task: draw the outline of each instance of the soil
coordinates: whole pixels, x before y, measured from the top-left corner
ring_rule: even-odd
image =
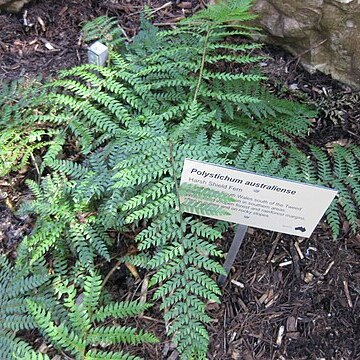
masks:
[[[326,224],[321,222],[309,240],[255,229],[250,229],[223,290],[222,304],[208,304],[208,310],[214,319],[209,328],[211,342],[208,358],[216,360],[319,359],[360,360],[360,345],[358,341],[360,334],[360,235],[351,233],[346,222],[343,227],[343,236],[334,241]],[[38,1],[34,0],[18,14],[0,13],[0,81],[33,76],[52,77],[59,69],[80,64],[86,61],[86,47],[81,36],[81,25],[86,21],[105,14],[118,18],[123,29],[130,39],[139,28],[139,13],[145,4],[153,10],[154,22],[160,26],[168,26],[204,6],[205,1],[192,1],[68,0]],[[271,57],[262,64],[263,71],[269,78],[268,85],[278,96],[316,104],[320,114],[313,120],[314,126],[310,138],[317,145],[331,147],[334,142],[359,144],[360,116],[359,95],[346,86],[338,83],[321,74],[310,75],[299,66],[298,60],[276,48],[266,47],[263,51]],[[16,256],[15,246],[22,237],[31,231],[32,219],[15,217],[12,206],[26,195],[18,191],[23,188],[23,174],[15,179],[3,179],[0,183],[0,253]],[[133,350],[148,360],[164,359],[175,360],[179,357],[164,333],[165,326],[160,312],[155,308],[138,320],[139,325],[153,331],[163,341],[156,345],[146,345],[141,349]],[[123,267],[110,276],[107,286],[121,300],[140,294],[141,282],[135,281],[127,268]],[[225,250],[229,247],[233,234],[229,232],[222,245]]]

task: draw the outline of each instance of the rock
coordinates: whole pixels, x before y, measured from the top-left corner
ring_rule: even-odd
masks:
[[[266,34],[264,41],[281,46],[297,57],[306,69],[311,72],[318,70],[324,73],[329,74],[335,79],[347,84],[356,89],[360,89],[360,0],[306,0],[302,1],[294,0],[254,0],[253,11],[259,15],[256,24],[265,30]]]
[[[19,12],[25,4],[29,3],[31,1],[29,0],[0,0],[0,10],[2,10],[10,12]]]

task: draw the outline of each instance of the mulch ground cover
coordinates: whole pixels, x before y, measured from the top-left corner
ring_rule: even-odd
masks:
[[[209,328],[211,340],[209,359],[219,360],[316,359],[360,360],[360,260],[360,235],[351,233],[347,222],[343,226],[343,236],[333,241],[327,224],[321,222],[311,237],[307,239],[255,229],[251,229],[244,242],[223,291],[222,304],[208,304],[208,310],[214,319]],[[131,38],[138,30],[140,13],[145,4],[152,13],[154,23],[162,27],[174,25],[180,19],[205,6],[205,1],[192,1],[69,0],[33,1],[17,14],[0,13],[0,81],[36,76],[53,77],[59,69],[87,62],[86,47],[80,34],[81,24],[103,14],[117,17],[127,36]],[[315,104],[320,113],[313,119],[314,127],[309,137],[314,144],[330,149],[334,143],[346,144],[350,142],[360,144],[359,137],[360,118],[359,95],[346,86],[338,83],[323,75],[317,74],[310,75],[299,66],[298,60],[278,49],[267,47],[262,51],[271,58],[262,63],[262,70],[269,78],[267,85],[277,96]],[[22,192],[26,173],[0,180],[0,252],[15,257],[15,247],[22,237],[31,231],[33,221],[29,217],[19,218],[14,215],[13,208],[29,194]],[[165,328],[161,313],[155,307],[138,320],[138,325],[155,332],[163,341],[156,345],[146,345],[141,349],[133,349],[148,360],[162,359],[177,360],[178,354],[164,334]],[[138,296],[141,292],[142,282],[134,279],[130,271],[122,265],[119,270],[114,262],[103,270],[111,273],[107,286],[108,290],[120,300]],[[222,244],[225,251],[229,247],[233,235],[230,230]],[[151,297],[152,290],[147,295]]]

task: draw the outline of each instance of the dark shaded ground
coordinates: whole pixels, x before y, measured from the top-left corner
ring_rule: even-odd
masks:
[[[211,339],[209,359],[220,360],[241,359],[248,360],[285,359],[341,359],[345,360],[360,359],[360,347],[358,340],[360,333],[360,260],[360,235],[349,234],[348,225],[344,224],[344,237],[332,241],[327,225],[322,222],[309,240],[260,230],[252,230],[242,245],[230,277],[224,288],[222,305],[208,304],[209,313],[214,317],[214,322],[209,327]],[[81,39],[80,30],[82,23],[99,15],[105,14],[118,17],[128,37],[133,36],[138,26],[139,12],[145,3],[154,11],[154,22],[161,26],[171,23],[203,6],[200,1],[169,2],[165,1],[85,0],[81,1],[63,0],[34,1],[20,14],[0,14],[0,80],[8,80],[24,76],[52,76],[61,68],[76,65],[86,60],[86,48]],[[314,143],[330,148],[334,142],[359,142],[360,113],[359,96],[350,89],[320,74],[308,75],[298,64],[297,60],[278,49],[267,47],[264,51],[274,59],[263,62],[262,69],[269,78],[269,87],[280,96],[300,101],[313,102],[319,110],[319,115],[314,121],[314,130],[309,134]],[[12,206],[22,200],[21,190],[23,178],[3,180],[0,184],[0,253],[12,254],[18,241],[31,230],[31,219],[19,219],[13,215]],[[126,267],[122,267],[112,273],[107,285],[110,292],[117,295],[120,300],[138,296],[141,292],[142,281],[135,281]],[[177,353],[172,348],[169,339],[155,346],[146,345],[139,354],[148,360],[162,359],[177,360]],[[139,326],[147,328],[164,340],[164,323],[160,312],[155,308],[137,321]],[[232,233],[222,242],[225,249],[230,245]],[[111,266],[103,271],[110,272]],[[151,297],[152,289],[146,296]]]
[[[18,14],[0,14],[0,80],[17,78],[23,76],[54,75],[61,68],[77,65],[86,60],[86,48],[82,41],[80,31],[83,24],[87,21],[104,14],[117,17],[120,21],[121,25],[127,36],[131,38],[137,30],[139,23],[139,16],[145,4],[152,8],[154,22],[161,25],[174,23],[204,5],[199,1],[176,1],[154,0],[150,1],[102,0],[64,0],[40,1],[34,0]]]
[[[214,359],[358,359],[360,355],[358,340],[360,328],[359,307],[359,264],[360,236],[350,236],[334,241],[328,237],[326,228],[320,226],[310,239],[302,239],[280,234],[278,235],[257,230],[247,240],[241,250],[230,280],[225,289],[224,301],[220,308],[219,323],[214,327],[213,348]]]

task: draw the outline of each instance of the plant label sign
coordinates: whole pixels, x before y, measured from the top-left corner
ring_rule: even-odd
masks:
[[[180,199],[187,212],[236,223],[278,232],[306,237],[310,236],[326,210],[338,192],[332,189],[273,177],[260,175],[251,172],[238,170],[230,167],[216,165],[189,159],[185,159],[181,180],[181,195]],[[213,214],[207,210],[213,208]],[[184,206],[186,204],[192,204],[192,206]]]
[[[105,66],[107,59],[108,59],[109,51],[107,46],[98,41],[97,41],[91,45],[88,49],[88,61],[90,64],[94,64],[100,66]]]

